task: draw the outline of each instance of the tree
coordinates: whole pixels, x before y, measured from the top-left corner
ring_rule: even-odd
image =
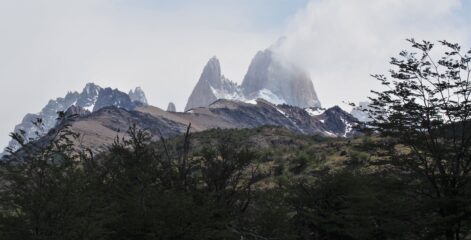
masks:
[[[469,236],[470,231],[471,195],[470,179],[471,163],[471,93],[470,70],[471,51],[463,52],[460,46],[446,41],[439,41],[443,56],[435,61],[435,45],[427,41],[418,42],[413,39],[408,39],[414,52],[402,51],[398,57],[393,57],[390,62],[393,68],[390,72],[390,78],[380,75],[374,75],[387,89],[383,91],[373,91],[370,114],[373,119],[370,127],[389,140],[388,145],[386,163],[410,177],[410,187],[417,195],[417,200],[422,202],[423,211],[429,212],[427,221],[423,221],[422,237],[429,238],[463,239]]]
[[[290,188],[291,195],[289,201],[295,212],[293,223],[299,235],[306,239],[324,240],[329,239],[361,240],[365,239],[412,239],[410,220],[415,217],[409,213],[414,204],[408,199],[403,198],[403,184],[390,176],[384,176],[380,173],[364,174],[358,169],[347,168],[336,172],[319,175],[313,183],[306,180],[293,184]]]
[[[89,221],[99,216],[103,207],[91,190],[93,179],[87,177],[89,169],[86,165],[80,166],[84,162],[91,162],[92,158],[72,147],[79,135],[70,131],[67,125],[63,125],[61,129],[46,136],[52,140],[49,144],[43,145],[40,141],[26,143],[22,141],[22,135],[12,134],[13,138],[18,140],[22,147],[19,151],[13,152],[0,164],[0,238],[5,239],[90,239],[97,238],[102,226],[97,222]]]
[[[117,139],[101,160],[98,171],[102,178],[102,189],[96,192],[109,202],[110,210],[107,214],[107,239],[235,239],[254,233],[245,231],[245,225],[240,224],[240,219],[252,201],[257,168],[252,165],[257,156],[250,150],[237,147],[227,142],[215,146],[206,146],[199,152],[190,152],[190,125],[185,135],[167,145],[167,140],[163,139],[158,143],[151,143],[151,133],[134,125],[129,128],[127,137]],[[244,239],[252,239],[248,236]]]

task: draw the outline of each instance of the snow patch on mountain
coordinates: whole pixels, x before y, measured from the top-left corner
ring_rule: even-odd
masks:
[[[286,104],[286,101],[267,89],[263,89],[258,92],[253,96],[251,98],[245,97],[239,87],[236,91],[230,91],[215,89],[214,87],[210,86],[211,91],[217,99],[222,99],[239,101],[251,104],[256,104],[256,100],[259,99],[263,99],[277,105],[282,104]]]
[[[317,116],[323,114],[325,111],[325,109],[321,108],[305,108],[304,110],[311,116]]]
[[[278,108],[275,109],[284,116],[289,119],[289,117],[285,112]]]
[[[344,131],[343,137],[346,137],[353,131],[353,127],[352,123],[346,120],[342,117],[340,117],[340,118],[342,122],[345,126],[345,133]]]
[[[273,92],[265,88],[258,91],[255,98],[253,99],[257,99],[260,98],[268,101],[274,104],[287,104],[286,100],[273,93]]]
[[[92,104],[88,106],[83,107],[84,109],[90,112],[93,112],[94,106],[95,108],[95,103]]]
[[[228,91],[225,89],[217,89],[212,86],[210,86],[211,91],[217,99],[237,100],[240,101],[246,101],[246,99],[238,90]]]

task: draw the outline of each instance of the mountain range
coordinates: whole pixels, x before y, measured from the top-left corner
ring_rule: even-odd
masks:
[[[56,98],[55,100],[50,100],[42,109],[39,113],[29,113],[24,116],[21,122],[14,127],[14,132],[21,133],[26,143],[27,142],[39,138],[46,134],[48,131],[56,126],[57,122],[58,113],[67,111],[70,107],[74,106],[78,107],[84,111],[89,113],[100,109],[104,107],[113,106],[130,110],[137,106],[143,105],[147,105],[147,100],[145,94],[138,86],[134,91],[132,90],[127,94],[116,89],[107,88],[103,88],[93,83],[88,83],[81,92],[69,92],[63,97]],[[16,141],[12,140],[8,144],[7,149],[16,150],[20,147]]]
[[[333,107],[325,110],[317,108],[301,108],[285,104],[276,105],[260,98],[253,103],[247,103],[239,101],[219,99],[206,107],[200,107],[184,112],[176,112],[168,111],[149,105],[138,105],[131,110],[114,106],[105,107],[92,112],[77,106],[71,106],[65,114],[72,117],[66,117],[53,128],[49,130],[49,134],[45,135],[37,140],[40,144],[48,144],[51,136],[65,125],[69,125],[72,131],[80,134],[80,146],[91,149],[98,153],[106,150],[118,138],[125,137],[127,129],[132,125],[150,132],[155,140],[177,136],[185,133],[189,124],[191,123],[191,132],[198,132],[216,128],[223,129],[233,129],[254,128],[264,126],[280,126],[298,134],[311,135],[318,135],[328,137],[351,137],[358,133],[355,127],[361,122],[338,107]]]
[[[21,133],[26,142],[31,141],[47,143],[54,134],[47,134],[56,131],[69,124],[72,130],[81,135],[80,144],[96,151],[104,149],[115,140],[117,136],[123,136],[128,128],[133,125],[149,130],[155,139],[170,137],[184,133],[190,123],[192,132],[218,128],[253,128],[267,125],[280,126],[299,134],[318,135],[333,137],[351,137],[358,133],[355,127],[362,122],[337,106],[327,109],[322,108],[309,75],[302,69],[284,60],[270,48],[256,53],[240,86],[231,81],[222,74],[219,60],[215,57],[211,58],[205,66],[197,83],[186,104],[184,112],[177,112],[175,105],[170,102],[166,111],[148,104],[144,91],[139,87],[126,93],[117,89],[103,88],[93,83],[88,83],[81,92],[69,92],[63,97],[50,100],[39,113],[26,115],[20,124],[15,127],[14,132]],[[12,139],[7,149],[15,151],[21,146]],[[58,121],[58,112],[73,118]]]

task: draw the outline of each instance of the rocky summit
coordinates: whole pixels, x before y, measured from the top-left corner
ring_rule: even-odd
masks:
[[[301,68],[285,60],[283,60],[281,56],[277,56],[270,48],[266,50],[258,52],[252,61],[242,83],[241,87],[245,96],[250,99],[262,98],[279,104],[282,103],[303,108],[308,107],[322,107],[319,101],[312,82],[308,74]]]
[[[141,88],[142,87],[136,87],[134,91],[132,90],[129,91],[128,96],[129,96],[131,101],[136,102],[138,102],[142,104],[147,105],[148,104],[146,96],[144,92]]]
[[[78,111],[82,116],[84,112],[90,113],[105,107],[114,106],[130,110],[138,106],[145,105],[148,103],[144,93],[141,88],[136,88],[135,91],[130,90],[131,95],[122,92],[117,89],[103,88],[93,83],[88,83],[81,92],[69,92],[63,97],[56,98],[55,100],[50,100],[46,105],[39,113],[31,114],[32,113],[26,114],[21,123],[15,126],[14,130],[15,134],[20,132],[26,142],[39,138],[46,134],[48,131],[56,126],[58,114],[59,112],[74,111]],[[16,141],[12,140],[8,145],[7,149],[16,150],[21,146]],[[78,107],[78,109],[71,109],[72,106]]]
[[[120,91],[117,89],[106,88],[101,90],[94,107],[92,111],[96,111],[104,107],[111,106],[116,106],[120,108],[131,109],[135,108],[135,104],[131,99],[129,95],[125,93]]]
[[[221,72],[220,61],[215,57],[211,58],[204,68],[200,78],[188,100],[185,111],[198,107],[203,107],[208,106],[215,101],[219,99],[227,99],[248,102],[253,102],[257,99],[264,99],[275,104],[285,104],[303,108],[312,107],[321,107],[311,79],[306,71],[278,55],[271,49],[267,49],[257,53],[253,59],[243,80],[240,86],[224,77]]]
[[[186,105],[185,110],[186,111],[193,108],[200,107],[204,107],[209,105],[218,99],[233,99],[240,95],[239,87],[236,83],[232,82],[224,77],[221,72],[220,62],[216,57],[212,57],[205,66],[197,84],[193,90],[190,96]]]

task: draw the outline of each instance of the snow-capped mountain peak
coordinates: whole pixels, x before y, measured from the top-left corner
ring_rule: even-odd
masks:
[[[198,82],[188,100],[185,110],[186,111],[193,108],[200,107],[208,106],[212,103],[218,99],[241,99],[240,91],[240,87],[235,83],[231,81],[222,75],[221,70],[220,63],[217,57],[212,57],[207,63],[204,68]]]
[[[95,104],[98,98],[99,94],[102,89],[101,87],[93,83],[87,83],[86,85],[80,94],[77,100],[73,105],[78,106],[87,110],[91,112],[93,111]]]
[[[87,83],[80,93],[76,91],[67,93],[64,97],[60,97],[50,101],[43,107],[39,113],[33,114],[26,114],[21,123],[15,126],[14,132],[24,132],[24,137],[27,141],[36,139],[47,133],[51,129],[56,126],[57,120],[58,112],[66,112],[70,107],[74,106],[89,112],[96,111],[104,107],[111,106],[116,106],[121,108],[130,109],[134,108],[135,105],[129,95],[116,89],[113,90],[109,88],[104,89],[93,83]],[[144,92],[139,88],[135,88],[134,95],[138,96],[140,100],[146,102]],[[19,148],[19,144],[12,140],[8,146],[10,149],[14,150]],[[42,127],[37,126],[32,123],[38,119],[42,119]]]
[[[281,59],[282,57],[275,54],[271,48],[256,53],[251,63],[241,85],[239,85],[229,80],[222,75],[220,63],[216,57],[212,57],[205,66],[198,82],[188,100],[185,110],[186,111],[192,108],[209,106],[210,104],[219,99],[235,100],[252,103],[257,99],[264,99],[275,104],[286,104],[303,108],[316,107],[321,107],[320,102],[317,97],[312,81],[307,73],[301,68],[285,60]]]

